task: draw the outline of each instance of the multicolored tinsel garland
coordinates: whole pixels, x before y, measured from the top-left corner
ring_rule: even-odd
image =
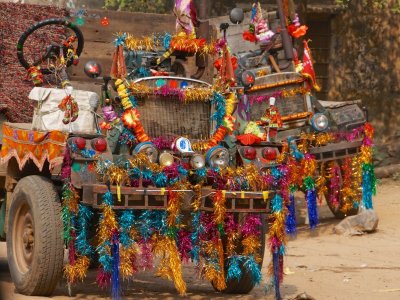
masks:
[[[272,200],[271,207],[271,213],[269,222],[270,226],[268,233],[268,238],[272,260],[269,266],[270,281],[266,287],[267,291],[274,289],[276,299],[281,299],[280,292],[280,284],[283,279],[283,256],[285,252],[286,237],[285,232],[285,222],[286,216],[284,199],[281,195],[278,190]],[[275,183],[279,184],[279,182],[287,179],[282,176],[284,170],[277,169],[273,172],[275,180]],[[282,185],[287,187],[287,182]]]
[[[88,221],[91,217],[91,213],[85,206],[78,206],[79,201],[79,197],[78,193],[71,183],[71,169],[72,161],[68,145],[65,150],[63,163],[61,173],[61,177],[63,182],[62,193],[62,216],[64,227],[64,241],[66,242],[68,250],[68,263],[64,268],[64,273],[67,279],[68,284],[72,284],[79,280],[84,280],[90,261],[89,257],[92,253],[93,250],[87,241],[87,235]],[[80,230],[78,234],[76,229]]]
[[[269,103],[269,99],[272,97],[278,99],[276,100],[280,100],[286,98],[292,97],[299,94],[303,95],[309,93],[309,89],[302,87],[298,87],[296,88],[288,89],[284,89],[280,91],[276,91],[272,93],[268,94],[258,95],[253,95],[247,96],[249,102],[252,106],[254,103],[261,103],[265,102]]]
[[[317,199],[316,184],[313,177],[316,171],[316,161],[314,157],[309,154],[305,154],[304,160],[302,162],[302,167],[304,176],[303,183],[303,188],[306,193],[306,200],[308,211],[309,224],[311,229],[313,229],[317,226],[319,221],[318,216]]]
[[[254,284],[260,284],[262,276],[260,263],[262,259],[260,255],[261,241],[261,234],[260,227],[262,223],[259,215],[248,214],[245,219],[243,223],[241,228],[242,242],[243,250],[242,255],[244,258],[244,263],[243,265],[247,271],[251,276]]]
[[[374,132],[372,125],[366,122],[364,130],[365,134],[361,148],[360,161],[361,159],[362,169],[362,206],[367,209],[373,209],[372,200],[372,195],[376,195],[376,178],[374,172],[374,167],[372,161],[372,143]]]

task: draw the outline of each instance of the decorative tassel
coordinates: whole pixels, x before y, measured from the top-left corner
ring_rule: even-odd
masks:
[[[280,277],[281,277],[280,273],[282,272],[280,269],[280,255],[278,252],[274,252],[273,255],[273,278],[275,294],[275,300],[280,300],[282,299],[280,293]]]
[[[289,199],[290,197],[290,202],[288,206],[288,216],[287,214],[285,225],[286,223],[286,233],[290,235],[295,236],[297,232],[296,214],[295,211],[295,200],[294,193],[292,192],[290,192]]]
[[[310,189],[312,190],[307,190],[306,195],[306,199],[308,211],[309,220],[310,228],[313,229],[318,225],[319,221],[318,216],[317,199],[317,195],[315,189]]]

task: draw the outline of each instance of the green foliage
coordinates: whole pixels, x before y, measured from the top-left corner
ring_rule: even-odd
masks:
[[[362,1],[364,5],[372,5],[377,8],[381,9],[385,9],[388,8],[394,13],[400,13],[400,0],[364,0]],[[336,4],[340,5],[347,8],[351,3],[351,0],[335,0]]]
[[[174,0],[105,0],[104,7],[108,9],[127,11],[135,12],[158,13],[162,14],[167,13],[171,13]]]

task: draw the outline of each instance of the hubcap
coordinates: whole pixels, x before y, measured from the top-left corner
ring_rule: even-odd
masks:
[[[29,271],[33,260],[35,235],[34,234],[34,225],[32,213],[27,203],[23,202],[17,211],[14,222],[13,237],[13,248],[16,261],[18,267],[21,273],[25,273]]]

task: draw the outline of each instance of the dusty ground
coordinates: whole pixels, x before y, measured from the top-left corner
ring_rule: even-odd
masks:
[[[289,241],[285,266],[286,275],[281,291],[284,299],[292,299],[297,295],[304,292],[318,300],[341,299],[359,299],[368,300],[383,299],[388,300],[400,299],[400,232],[398,228],[400,213],[400,181],[384,180],[380,184],[375,202],[375,207],[380,219],[378,231],[372,234],[360,236],[339,236],[332,233],[332,228],[339,222],[332,218],[325,205],[320,208],[321,216],[321,223],[317,230],[310,232],[306,225],[299,225],[299,233],[296,239]],[[142,273],[137,276],[135,280],[125,287],[125,294],[124,299],[174,299],[178,298],[172,283],[154,277],[152,273]],[[214,292],[209,284],[196,279],[194,268],[189,266],[184,269],[186,280],[188,284],[188,297],[192,299],[274,299],[270,296],[265,296],[262,286],[255,288],[249,296],[223,296]],[[41,297],[28,297],[13,293],[14,289],[8,270],[5,243],[0,243],[0,293],[4,300],[49,299]],[[109,299],[109,292],[97,288],[94,282],[96,273],[92,271],[85,283],[74,287],[76,294],[75,299]],[[72,299],[67,297],[67,289],[62,281],[51,299]],[[263,271],[264,275],[266,270],[264,265]]]

